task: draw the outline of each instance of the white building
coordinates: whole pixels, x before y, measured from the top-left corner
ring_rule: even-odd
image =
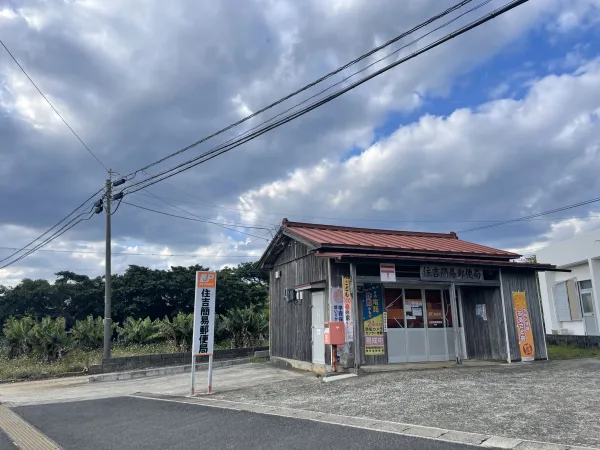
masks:
[[[545,325],[547,334],[594,335],[600,335],[599,315],[600,307],[600,230],[596,230],[559,243],[549,245],[536,253],[537,260],[546,263],[554,264],[559,268],[568,269],[572,272],[538,272]]]

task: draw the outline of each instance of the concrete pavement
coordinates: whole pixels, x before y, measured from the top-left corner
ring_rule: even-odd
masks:
[[[600,359],[563,361],[479,367],[457,368],[371,374],[323,384],[315,378],[303,378],[270,385],[217,394],[213,398],[260,405],[376,419],[459,431],[562,444],[600,447],[600,371]]]
[[[149,450],[206,448],[233,449],[248,448],[302,450],[315,448],[355,450],[372,449],[455,450],[471,450],[465,445],[366,430],[304,420],[223,409],[209,408],[200,405],[121,397],[106,399],[19,407],[14,410],[66,450],[143,449]]]
[[[188,395],[190,391],[190,373],[168,376],[161,376],[138,379],[96,383],[89,383],[85,377],[68,378],[6,384],[0,384],[0,402],[15,406],[19,405],[53,403],[66,401],[112,397],[128,395],[138,392],[148,392],[157,394]],[[254,386],[269,385],[282,381],[289,381],[295,379],[316,378],[308,373],[285,370],[263,363],[257,363],[215,369],[213,373],[213,392],[223,392],[234,389],[249,388]],[[196,388],[197,392],[203,392],[206,385],[206,371],[198,371],[196,378],[197,384]]]

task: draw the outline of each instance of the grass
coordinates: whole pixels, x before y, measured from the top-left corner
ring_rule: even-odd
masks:
[[[600,357],[600,349],[586,348],[581,348],[573,346],[547,345],[548,355],[549,360],[568,359],[587,358],[596,357]]]
[[[84,368],[92,365],[102,363],[103,349],[88,350],[74,349],[58,361],[51,363],[44,363],[34,356],[9,359],[5,355],[0,356],[0,381],[35,379],[45,378],[63,375],[70,373],[83,373]],[[179,351],[177,346],[170,341],[144,345],[136,344],[125,345],[121,344],[115,344],[112,349],[112,357],[133,356],[164,353],[175,353]]]

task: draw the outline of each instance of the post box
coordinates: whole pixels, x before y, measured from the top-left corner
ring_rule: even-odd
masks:
[[[345,329],[344,322],[325,322],[324,339],[324,343],[327,345],[341,345],[345,343]]]

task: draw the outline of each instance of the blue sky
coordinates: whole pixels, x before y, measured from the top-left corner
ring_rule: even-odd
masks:
[[[143,191],[127,196],[128,202],[174,214],[228,223],[245,233],[269,236],[267,232],[244,227],[276,227],[283,219],[426,231],[465,231],[487,220],[520,217],[594,197],[599,190],[600,8],[599,0],[534,0],[482,27],[402,65],[298,119],[209,162],[147,189],[150,194],[169,200],[172,206]],[[123,173],[139,168],[240,119],[364,53],[448,7],[453,1],[423,0],[408,10],[393,0],[335,2],[279,0],[248,0],[242,7],[234,0],[201,4],[190,0],[174,0],[166,10],[161,2],[110,1],[58,2],[0,0],[2,39],[47,96],[104,164]],[[0,54],[0,133],[4,144],[0,150],[0,247],[22,246],[46,230],[102,185],[106,174],[61,122],[4,51]],[[159,268],[199,263],[213,268],[258,258],[267,241],[207,224],[161,215],[123,204],[114,218],[113,243],[116,251],[146,254],[118,257],[112,267],[121,273],[131,263]],[[0,271],[0,284],[14,284],[24,277],[52,279],[58,270],[103,271],[104,220],[100,215],[75,227],[46,248],[64,252],[38,252]],[[461,234],[467,240],[524,252],[600,226],[594,204],[543,219]],[[284,110],[299,100],[293,99],[235,129],[150,169],[153,174],[185,161]],[[340,79],[339,75],[309,91],[308,96]],[[503,1],[493,0],[476,14],[501,6]],[[151,256],[159,254],[202,254],[198,257]],[[442,35],[438,32],[419,43],[425,45]],[[0,248],[0,260],[12,251]],[[93,253],[68,253],[82,248]]]

